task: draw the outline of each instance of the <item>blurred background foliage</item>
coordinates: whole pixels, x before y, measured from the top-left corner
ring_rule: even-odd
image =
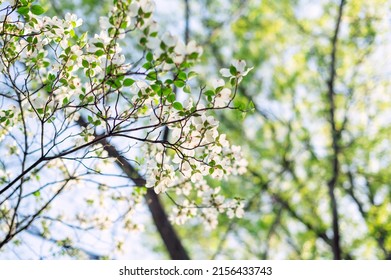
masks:
[[[221,185],[226,194],[243,198],[246,204],[245,218],[231,220],[221,217],[218,227],[211,231],[205,230],[201,224],[194,222],[176,228],[191,258],[199,259],[391,259],[391,156],[391,136],[390,51],[390,2],[386,0],[319,0],[237,0],[227,1],[157,0],[156,18],[162,27],[184,39],[187,25],[189,40],[193,39],[203,46],[204,52],[198,86],[209,83],[211,77],[218,77],[218,69],[229,66],[232,59],[244,59],[253,69],[242,83],[235,103],[242,111],[228,111],[217,115],[221,123],[221,132],[226,133],[232,144],[241,145],[249,162],[248,172],[243,176],[231,179],[227,182],[209,181],[214,185]],[[75,1],[41,0],[49,15],[59,15],[72,11],[86,20],[83,28],[93,34],[99,29],[98,17],[108,13],[112,1],[79,0]],[[152,224],[147,226],[146,237],[146,249],[165,253]],[[166,206],[171,207],[173,203],[162,195]],[[189,17],[186,25],[186,6]]]

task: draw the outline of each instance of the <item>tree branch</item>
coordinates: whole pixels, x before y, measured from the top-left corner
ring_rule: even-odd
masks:
[[[332,247],[334,259],[338,260],[341,259],[340,233],[339,226],[338,207],[335,195],[335,189],[339,175],[339,170],[340,166],[338,157],[340,150],[339,144],[340,132],[336,127],[335,112],[335,93],[334,84],[336,77],[336,64],[337,46],[338,38],[345,0],[341,0],[339,6],[338,14],[333,35],[331,42],[332,45],[331,60],[329,71],[329,79],[327,82],[328,90],[327,95],[329,102],[329,115],[331,127],[332,145],[332,149],[333,153],[332,158],[332,175],[328,183],[328,188],[330,200],[330,206],[332,213],[332,224],[333,232]]]

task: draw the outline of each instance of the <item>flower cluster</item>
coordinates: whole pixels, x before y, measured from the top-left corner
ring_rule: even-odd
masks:
[[[251,71],[253,68],[254,67],[248,68],[246,68],[246,62],[243,60],[234,60],[229,69],[228,68],[224,68],[220,70],[220,73],[223,75],[221,76],[237,79],[239,83],[245,75],[246,76],[250,70]]]

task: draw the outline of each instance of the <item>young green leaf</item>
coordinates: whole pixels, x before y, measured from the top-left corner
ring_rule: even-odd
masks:
[[[231,64],[229,71],[230,69],[230,73],[232,76],[236,76],[237,72],[237,69],[232,65]]]
[[[180,111],[183,110],[183,107],[181,103],[179,102],[175,102],[174,101],[173,106],[175,109]]]
[[[97,50],[95,53],[95,55],[99,57],[105,54],[105,52],[104,51],[100,49],[101,50]]]
[[[187,77],[186,73],[181,71],[182,72],[179,72],[177,77],[179,77],[177,78],[184,81],[188,78]]]
[[[89,66],[89,62],[86,60],[82,60],[82,66],[86,68],[90,67]]]
[[[123,86],[127,87],[132,85],[135,81],[129,78],[128,78],[124,80],[123,85]]]
[[[46,11],[39,5],[32,5],[30,9],[32,13],[36,15],[40,15],[44,13]]]
[[[184,82],[180,80],[175,80],[177,81],[174,81],[175,86],[178,86],[176,87],[181,88],[185,86],[185,82]]]
[[[171,103],[173,103],[176,99],[176,97],[174,93],[170,94],[167,98],[167,101]]]
[[[17,12],[22,15],[27,15],[30,9],[28,8],[30,7],[23,6],[25,7],[21,7],[17,9]]]
[[[150,52],[148,52],[146,56],[146,60],[149,62],[151,62],[153,59],[153,54]]]

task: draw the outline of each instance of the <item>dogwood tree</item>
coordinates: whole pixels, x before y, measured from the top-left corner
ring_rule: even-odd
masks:
[[[93,35],[77,31],[84,21],[73,14],[66,14],[64,18],[45,16],[45,9],[30,0],[14,1],[1,1],[0,38],[0,152],[0,248],[4,250],[11,243],[22,246],[24,242],[20,237],[25,231],[36,232],[64,247],[82,241],[81,232],[93,232],[94,241],[102,241],[108,233],[141,229],[143,225],[134,220],[133,216],[147,188],[153,188],[156,193],[168,195],[174,201],[170,220],[179,225],[194,217],[201,219],[211,228],[217,225],[217,214],[224,213],[231,217],[243,216],[243,203],[237,198],[226,198],[219,193],[219,189],[208,186],[204,176],[222,179],[245,172],[247,163],[241,156],[240,147],[230,145],[225,135],[218,132],[219,123],[212,115],[212,111],[234,109],[232,103],[242,79],[250,70],[244,61],[235,61],[227,68],[221,70],[222,77],[212,80],[213,87],[192,88],[191,79],[198,74],[193,67],[203,51],[194,41],[185,44],[169,33],[160,31],[153,18],[154,2],[147,0],[114,0],[109,16],[99,18],[100,33]],[[116,159],[110,156],[108,147],[117,147],[123,157],[134,163],[136,170],[146,178],[146,183],[142,180],[133,184],[113,166]],[[121,234],[114,234],[115,240],[109,239],[111,248],[121,249]]]

